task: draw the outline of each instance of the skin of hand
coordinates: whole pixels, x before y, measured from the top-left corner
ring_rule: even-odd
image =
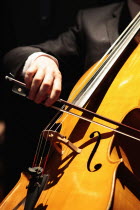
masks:
[[[51,58],[44,56],[39,56],[39,57],[35,59],[35,60],[26,71],[24,77],[25,82],[28,89],[29,89],[29,93],[28,98],[38,104],[41,103],[42,103],[46,106],[51,106],[59,97],[61,92],[62,76],[57,65]]]

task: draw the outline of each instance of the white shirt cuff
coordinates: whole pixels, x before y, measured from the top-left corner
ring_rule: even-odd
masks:
[[[22,72],[23,76],[28,68],[29,68],[33,61],[35,61],[38,57],[43,56],[45,56],[51,58],[57,65],[58,66],[59,66],[58,61],[56,58],[48,54],[41,52],[36,52],[32,54],[27,58],[27,59],[23,68]]]

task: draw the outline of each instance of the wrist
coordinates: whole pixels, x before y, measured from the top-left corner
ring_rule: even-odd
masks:
[[[32,54],[31,54],[26,61],[24,66],[23,69],[22,74],[24,75],[26,71],[35,60],[39,57],[43,56],[47,57],[51,59],[55,62],[58,67],[59,65],[58,61],[54,56],[41,52],[37,52]]]

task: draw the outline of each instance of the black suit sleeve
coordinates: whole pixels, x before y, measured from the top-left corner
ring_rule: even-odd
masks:
[[[54,56],[58,59],[60,66],[60,70],[62,70],[62,74],[64,73],[64,69],[68,68],[67,73],[68,75],[69,70],[74,71],[78,68],[82,66],[82,62],[80,62],[81,57],[82,53],[81,40],[82,36],[81,34],[80,21],[81,23],[80,12],[77,18],[76,25],[72,27],[66,32],[65,32],[58,37],[58,38],[54,40],[50,40],[40,44],[36,45],[20,47],[14,49],[7,53],[4,58],[4,63],[6,71],[11,73],[17,76],[19,76],[22,70],[24,64],[29,55],[30,55],[35,52],[39,52],[41,51],[50,54]]]

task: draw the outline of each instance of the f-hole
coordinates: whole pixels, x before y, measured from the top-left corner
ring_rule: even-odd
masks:
[[[87,167],[88,171],[92,172],[96,171],[100,169],[102,165],[100,163],[95,165],[94,168],[94,170],[91,170],[91,166],[90,168],[91,162],[98,147],[100,143],[101,137],[101,136],[100,132],[96,131],[94,132],[90,135],[90,138],[93,138],[97,132],[97,134],[98,134],[96,143],[90,155],[87,163]]]

